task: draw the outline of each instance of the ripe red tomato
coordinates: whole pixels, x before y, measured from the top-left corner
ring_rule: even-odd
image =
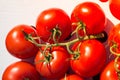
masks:
[[[113,16],[120,20],[120,0],[109,0],[109,8]]]
[[[116,24],[118,25],[113,26],[110,31],[108,37],[108,42],[110,46],[113,46],[114,43],[117,45],[115,53],[116,52],[118,52],[119,54],[120,50],[120,24]]]
[[[102,2],[107,2],[109,0],[98,0]]]
[[[71,22],[73,23],[77,23],[81,21],[84,23],[85,23],[87,32],[87,34],[96,34],[102,32],[104,30],[106,23],[107,20],[105,15],[101,7],[97,4],[93,2],[85,2],[78,4],[74,9],[72,12],[71,17]],[[72,30],[75,30],[76,28],[76,27],[74,24],[72,27]]]
[[[75,56],[73,54],[72,58],[74,56],[75,58],[76,56],[76,58],[70,61],[72,70],[76,73],[83,77],[92,77],[96,75],[100,72],[102,72],[100,71],[104,68],[106,61],[106,50],[103,44],[96,40],[87,40],[85,41],[81,42],[83,43],[79,42],[81,43],[76,43],[73,47],[73,51],[77,51],[79,53]]]
[[[68,69],[70,65],[69,60],[70,57],[68,56],[70,56],[66,50],[67,49],[62,48],[64,47],[56,46],[58,47],[52,47],[51,49],[47,49],[47,51],[45,53],[46,56],[50,56],[46,58],[48,59],[47,60],[50,62],[45,61],[45,57],[44,57],[43,53],[42,53],[39,51],[35,58],[35,61],[36,65],[35,63],[37,71],[44,77],[47,78],[56,78],[54,79],[62,77],[66,72]],[[48,55],[49,52],[51,56]]]
[[[16,62],[8,66],[4,72],[2,76],[2,80],[40,80],[40,75],[39,74],[33,65],[27,62],[19,61],[20,62]]]
[[[100,76],[100,80],[118,80],[118,76],[114,66],[114,61],[111,61],[105,68],[102,72]]]
[[[40,36],[43,41],[48,42],[53,42],[53,38],[50,39],[51,35],[52,37],[52,32],[53,28],[57,28],[61,31],[62,35],[60,36],[59,32],[58,34],[57,32],[56,39],[59,35],[60,37],[59,41],[63,41],[65,39],[70,35],[71,31],[71,22],[69,17],[66,12],[61,9],[57,8],[51,8],[46,10],[45,10],[42,12],[41,13],[38,17],[36,23],[36,28],[39,36]]]
[[[35,37],[36,35],[37,37],[37,32],[36,31],[33,27],[26,25],[23,24],[15,26],[11,31],[9,31],[8,35],[7,33],[6,42],[6,47],[9,52],[9,53],[18,58],[22,59],[29,58],[35,56],[35,55],[38,51],[38,47],[37,47],[33,44],[25,39],[25,36],[22,31],[27,32],[25,33],[30,34]]]
[[[79,76],[75,74],[71,74],[69,75],[68,75],[64,77],[61,79],[59,80],[85,80]]]

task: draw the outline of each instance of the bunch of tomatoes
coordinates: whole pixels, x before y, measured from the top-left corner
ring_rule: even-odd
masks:
[[[110,33],[108,35],[105,30],[107,22],[107,19],[101,7],[97,4],[93,2],[84,2],[79,4],[72,10],[71,17],[68,16],[68,15],[65,11],[59,8],[50,8],[43,11],[38,15],[35,26],[23,24],[16,25],[13,29],[11,29],[6,37],[6,48],[10,54],[17,58],[19,58],[21,61],[16,62],[7,67],[3,74],[2,79],[3,80],[90,80],[91,78],[95,79],[95,75],[100,77],[95,80],[120,80],[120,71],[119,67],[120,63],[119,61],[120,55],[120,24],[114,26],[110,29]],[[102,44],[107,40],[108,44],[107,44],[110,48],[110,50],[111,54],[107,55],[106,45]],[[114,58],[107,63],[107,61],[112,54]],[[32,59],[29,62],[28,59]]]

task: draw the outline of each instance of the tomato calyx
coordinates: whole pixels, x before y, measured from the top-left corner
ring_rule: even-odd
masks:
[[[44,58],[45,59],[40,60],[37,62],[36,63],[36,64],[40,62],[46,62],[44,63],[49,64],[53,57],[51,53],[52,49],[51,48],[53,47],[48,48],[50,47],[46,45],[43,49],[41,49],[43,48],[39,49],[42,54]]]
[[[81,43],[80,42],[77,46],[77,47],[74,51],[74,53],[72,57],[72,60],[76,60],[79,59],[80,55],[80,47]]]
[[[62,33],[58,26],[60,25],[56,25],[56,27],[51,30],[52,34],[50,36],[48,40],[48,42],[53,39],[54,43],[58,43],[59,40],[62,34]]]
[[[40,50],[44,57],[44,60],[43,61],[47,63],[50,63],[51,59],[52,61],[51,49],[52,47],[49,48],[49,50],[47,44],[43,51],[41,50]],[[45,54],[46,53],[48,54]]]
[[[76,23],[72,23],[73,26],[77,26],[75,30],[73,31],[71,35],[75,34],[76,32],[76,37],[80,39],[81,38],[86,35],[86,25],[81,21],[80,21]],[[79,31],[82,31],[82,34],[79,34]]]

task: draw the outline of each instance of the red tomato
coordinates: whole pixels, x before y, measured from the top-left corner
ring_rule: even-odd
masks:
[[[27,62],[19,61],[21,62],[17,62],[12,64],[7,67],[3,74],[2,79],[3,80],[40,80],[40,75],[39,74],[33,65]]]
[[[113,16],[120,20],[120,0],[109,0],[109,8]]]
[[[78,44],[78,43],[73,46],[73,51],[77,51],[79,53],[75,56],[73,57],[77,57],[75,59],[71,60],[71,67],[73,71],[83,77],[92,77],[96,75],[104,68],[106,61],[106,57],[107,53],[106,55],[106,50],[103,44],[96,40],[85,40],[87,41],[83,41],[83,42]]]
[[[7,35],[6,40],[6,47],[9,52],[9,53],[18,58],[23,59],[35,56],[35,55],[38,51],[38,48],[33,44],[25,39],[25,37],[22,31],[26,32],[27,34],[31,34],[33,36],[37,36],[36,30],[32,27],[27,25],[21,24],[23,25],[18,25],[13,28]]]
[[[70,65],[69,62],[69,57],[70,59],[68,52],[62,47],[56,46],[58,47],[52,47],[51,49],[47,49],[47,52],[46,50],[45,54],[47,57],[49,52],[51,56],[52,57],[48,57],[47,59],[49,62],[44,61],[45,59],[44,55],[42,54],[44,53],[38,52],[38,53],[35,58],[36,68],[39,73],[46,78],[59,78],[63,76],[66,72],[68,69]]]
[[[71,17],[71,22],[73,23],[77,23],[81,21],[84,23],[85,23],[87,32],[87,34],[96,34],[102,32],[104,30],[106,23],[107,20],[103,11],[101,7],[97,4],[93,2],[85,2],[78,4],[74,9],[72,12]],[[72,30],[75,30],[76,28],[76,27],[74,24],[72,27]]]
[[[118,52],[119,54],[120,50],[120,24],[116,24],[118,25],[113,26],[110,31],[108,37],[108,42],[110,46],[113,46],[114,43],[117,44],[118,47],[116,47],[116,52]]]
[[[68,75],[64,77],[61,79],[59,80],[85,80],[79,76],[75,74],[71,74],[69,75]]]
[[[102,2],[107,2],[109,0],[98,0]]]
[[[100,80],[118,80],[118,76],[114,66],[114,61],[111,61],[105,68],[102,72],[100,78]]]
[[[57,33],[56,37],[56,39],[59,35],[60,37],[59,41],[63,41],[65,39],[70,35],[71,31],[71,22],[69,17],[62,9],[56,8],[49,8],[51,9],[44,10],[38,17],[36,23],[36,27],[38,34],[41,38],[43,41],[49,42],[53,42],[53,37],[51,40],[50,37],[51,37],[53,28],[57,28],[61,31],[62,35],[60,36],[61,35]]]

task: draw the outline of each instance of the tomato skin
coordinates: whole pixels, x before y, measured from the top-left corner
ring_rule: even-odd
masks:
[[[42,62],[42,61],[40,63],[40,60],[43,60],[45,59],[42,53],[39,51],[35,58],[36,68],[37,70],[41,75],[42,76],[46,78],[56,78],[54,79],[62,77],[66,72],[69,68],[70,64],[69,61],[70,55],[68,53],[63,47],[58,46],[56,47],[52,47],[52,51],[51,49],[50,53],[52,56],[52,58],[49,63],[44,62],[46,61]],[[47,55],[47,52],[46,53]]]
[[[50,8],[48,9],[47,9],[40,13],[37,19],[36,23],[36,27],[38,34],[41,38],[43,41],[47,42],[53,42],[53,39],[52,39],[49,41],[48,40],[50,37],[52,33],[51,30],[56,27],[57,24],[59,26],[57,27],[61,30],[62,34],[59,40],[59,41],[63,41],[64,40],[70,35],[71,31],[71,21],[69,17],[66,12],[61,9],[57,8]]]
[[[98,0],[102,2],[107,2],[109,0]]]
[[[38,51],[38,48],[33,44],[25,39],[25,37],[22,31],[26,32],[28,34],[33,34],[31,35],[35,37],[36,35],[37,37],[37,33],[36,30],[32,27],[27,25],[21,24],[20,25],[16,25],[12,30],[11,29],[7,35],[6,39],[5,43],[6,41],[6,47],[9,52],[9,53],[18,58],[22,59],[29,58],[35,56],[35,55]]]
[[[65,77],[67,78],[63,77],[62,79],[59,80],[85,80],[79,76],[75,74],[70,74]]]
[[[80,41],[80,45],[81,44],[79,48],[80,53],[80,57],[79,55],[78,59],[72,60],[70,61],[72,70],[76,73],[83,77],[92,77],[96,75],[104,68],[106,61],[106,52],[105,48],[103,44],[96,40],[85,40],[87,41],[83,41],[82,44]],[[73,48],[74,52],[77,48],[77,47],[79,44],[78,43],[74,45]]]
[[[106,25],[106,21],[107,21],[106,17],[101,7],[97,4],[93,2],[84,2],[79,4],[74,8],[74,10],[72,12],[71,17],[71,21],[72,23],[76,23],[82,21],[84,24],[85,22],[87,33],[88,34],[95,34],[99,33],[103,31]],[[72,30],[75,30],[76,28],[77,27],[73,25],[72,28]]]
[[[119,48],[120,44],[120,23],[112,27],[109,33],[108,38],[108,43],[111,47],[113,45],[112,42],[116,43],[118,47],[117,46],[116,52],[117,50],[119,54],[120,50],[120,46]]]
[[[111,61],[105,68],[102,72],[100,76],[100,80],[118,80],[117,72],[116,71],[114,67],[114,61]]]
[[[8,66],[4,72],[2,76],[2,80],[26,80],[24,79],[29,80],[27,79],[32,80],[40,80],[40,75],[39,74],[33,65],[27,62],[21,61],[17,62],[16,62]]]
[[[120,20],[120,0],[109,0],[109,8],[111,12],[114,17]]]

